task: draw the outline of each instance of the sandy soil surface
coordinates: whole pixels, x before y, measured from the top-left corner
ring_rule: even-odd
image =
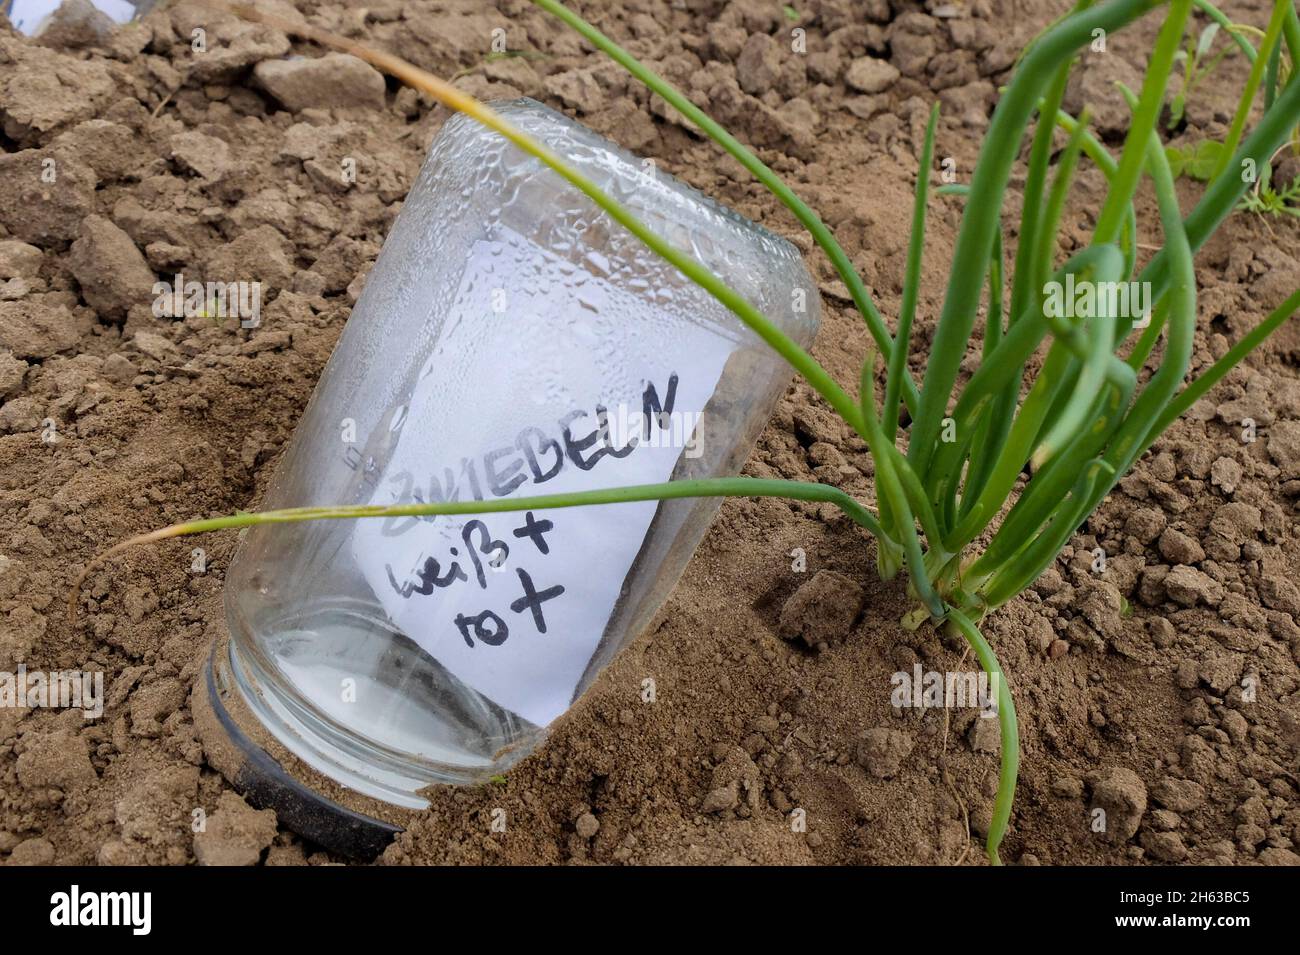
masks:
[[[191,541],[137,551],[92,574],[75,627],[61,612],[70,584],[92,555],[125,536],[184,519],[255,507],[446,110],[343,64],[297,83],[257,77],[256,64],[290,52],[284,35],[182,4],[104,37],[69,29],[42,44],[0,29],[0,668],[103,670],[108,703],[102,719],[86,722],[78,712],[0,708],[0,859],[7,863],[335,862],[244,802],[207,763],[189,711],[209,604],[238,541],[230,534],[205,538],[206,573],[191,570]],[[999,765],[996,725],[968,711],[898,710],[889,704],[893,672],[964,669],[962,648],[899,626],[906,594],[876,580],[872,542],[828,505],[729,501],[655,625],[624,652],[540,749],[496,787],[435,793],[432,807],[379,860],[383,863],[979,863]],[[1300,376],[1300,324],[1285,329],[1161,439],[1033,588],[991,618],[986,629],[1011,677],[1022,731],[1022,781],[1003,858],[1020,863],[1299,863],[1300,635]],[[944,104],[937,151],[964,177],[1021,44],[1066,7],[1038,1],[797,0],[793,22],[770,0],[623,0],[576,5],[750,144],[831,224],[890,317],[897,312],[916,159],[930,104]],[[521,0],[378,0],[365,6],[310,0],[266,6],[394,51],[483,98],[536,96],[800,244],[824,293],[824,324],[814,354],[844,382],[854,381],[869,338],[831,269],[775,199],[574,35]],[[1295,288],[1300,272],[1297,222],[1238,214],[1199,255],[1200,321],[1192,369],[1207,365]],[[870,499],[871,457],[804,385],[792,386],[745,468],[752,475],[827,480]],[[268,297],[261,327],[153,317],[149,287],[176,274],[256,276]],[[1093,105],[1101,134],[1114,146],[1126,120],[1112,80],[1135,81],[1155,30],[1146,23],[1086,60],[1070,103]],[[940,300],[960,208],[957,198],[934,199],[914,357],[919,372]],[[1235,56],[1193,100],[1176,142],[1224,134],[1247,67]],[[1103,182],[1089,171],[1066,225],[1067,244],[1086,241]],[[817,579],[820,647],[781,638],[809,601],[789,598]],[[1229,2],[1232,17],[1262,27],[1268,10],[1261,0]],[[341,156],[357,157],[358,182],[344,186],[335,174]],[[521,56],[488,58],[495,28]],[[188,38],[202,25],[210,51],[194,56]],[[490,832],[489,814],[506,808],[508,832]],[[807,53],[790,51],[793,28],[806,30]],[[1092,572],[1094,547],[1110,554],[1104,574]],[[1108,811],[1106,833],[1091,830],[1093,809]],[[644,678],[656,680],[656,702],[640,702]],[[209,825],[196,836],[190,821],[201,806]],[[1179,180],[1188,209],[1201,187]]]

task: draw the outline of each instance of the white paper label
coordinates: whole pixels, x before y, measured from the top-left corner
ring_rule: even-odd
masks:
[[[451,310],[420,378],[370,503],[510,498],[669,481],[680,455],[697,456],[697,422],[736,343],[703,325],[678,321],[663,335],[610,333],[645,317],[647,302],[598,276],[599,261],[586,270],[547,256],[543,273],[565,272],[566,279],[524,290],[511,286],[511,261],[497,242],[477,243]],[[354,557],[392,622],[461,681],[533,724],[546,725],[566,710],[602,636],[658,505],[648,502],[462,516],[356,521],[351,544]],[[556,327],[543,355],[521,352],[511,315],[542,315]],[[507,314],[500,309],[503,288],[510,288]]]

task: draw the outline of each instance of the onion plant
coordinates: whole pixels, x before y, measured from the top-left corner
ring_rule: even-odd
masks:
[[[741,164],[782,202],[817,243],[843,281],[874,342],[853,393],[718,276],[660,237],[551,150],[448,83],[394,56],[239,5],[222,7],[312,41],[347,51],[496,131],[553,170],[645,245],[722,303],[789,363],[866,444],[874,460],[875,508],[828,484],[740,477],[696,480],[511,499],[377,506],[310,507],[227,516],[178,524],[122,541],[85,569],[132,545],[210,531],[303,520],[467,514],[693,497],[774,497],[832,503],[875,538],[878,570],[887,579],[904,569],[915,608],[903,624],[945,626],[969,643],[985,671],[998,674],[1001,774],[985,849],[995,865],[1012,809],[1020,753],[1014,704],[994,650],[978,628],[979,620],[1032,585],[1117,482],[1173,421],[1300,307],[1300,289],[1199,376],[1187,381],[1198,311],[1193,256],[1237,205],[1252,182],[1243,172],[1267,164],[1300,117],[1300,81],[1273,82],[1267,106],[1249,134],[1244,129],[1267,65],[1284,42],[1294,64],[1300,43],[1293,0],[1277,0],[1259,48],[1232,32],[1255,65],[1232,124],[1224,156],[1194,208],[1184,217],[1159,132],[1167,85],[1194,3],[1218,23],[1227,19],[1206,0],[1083,0],[1027,46],[997,104],[968,184],[941,189],[965,204],[941,307],[919,384],[909,372],[938,112],[932,112],[920,156],[901,304],[892,332],[844,250],[818,216],[753,153],[670,85],[558,0],[533,0],[631,73]],[[1112,34],[1158,9],[1163,16],[1141,87],[1129,94],[1131,126],[1116,156],[1089,132],[1087,115],[1067,115],[1061,104],[1077,53],[1103,31]],[[1086,160],[1104,175],[1108,187],[1087,245],[1063,257],[1059,232],[1078,168]],[[1067,316],[1048,306],[1054,287],[1109,289],[1134,281],[1150,289],[1144,314],[1123,314],[1114,297],[1098,293],[1088,314]],[[1154,194],[1162,245],[1139,266],[1136,196],[1144,178]],[[1013,255],[1004,255],[1003,214],[1008,181],[1023,151],[1026,175]],[[981,324],[976,370],[962,377]]]

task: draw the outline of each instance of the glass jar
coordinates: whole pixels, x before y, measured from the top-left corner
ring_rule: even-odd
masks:
[[[261,508],[519,497],[738,473],[790,378],[792,370],[722,306],[652,254],[552,171],[475,122],[456,115],[442,127],[267,491]],[[318,521],[251,528],[229,570],[224,590],[231,677],[256,718],[298,758],[354,791],[402,806],[424,807],[418,790],[432,783],[469,784],[499,774],[542,742],[546,726],[579,696],[620,649],[648,625],[682,572],[720,503],[714,498],[451,517]],[[552,110],[526,99],[496,105],[508,119],[558,152],[660,234],[707,265],[805,347],[815,338],[818,296],[795,247]]]

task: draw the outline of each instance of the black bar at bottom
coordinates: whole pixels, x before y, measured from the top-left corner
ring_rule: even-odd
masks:
[[[1228,945],[1257,930],[1289,932],[1295,920],[1295,874],[1275,868],[1196,868],[736,869],[599,868],[582,866],[545,869],[357,867],[254,869],[0,869],[0,898],[4,898],[6,940],[17,951],[29,935],[96,935],[119,943],[196,938],[196,930],[220,946],[223,934],[234,933],[230,943],[266,945],[373,941],[394,930],[436,943],[476,937],[496,949],[516,934],[525,943],[562,926],[581,933],[605,924],[648,934],[667,944],[689,924],[691,939],[712,925],[732,942],[786,920],[802,934],[814,927],[879,939],[872,929],[924,925],[945,932],[973,931],[987,943],[1041,926],[1071,943],[1094,937],[1182,938],[1194,934]],[[85,924],[115,918],[118,925]]]

